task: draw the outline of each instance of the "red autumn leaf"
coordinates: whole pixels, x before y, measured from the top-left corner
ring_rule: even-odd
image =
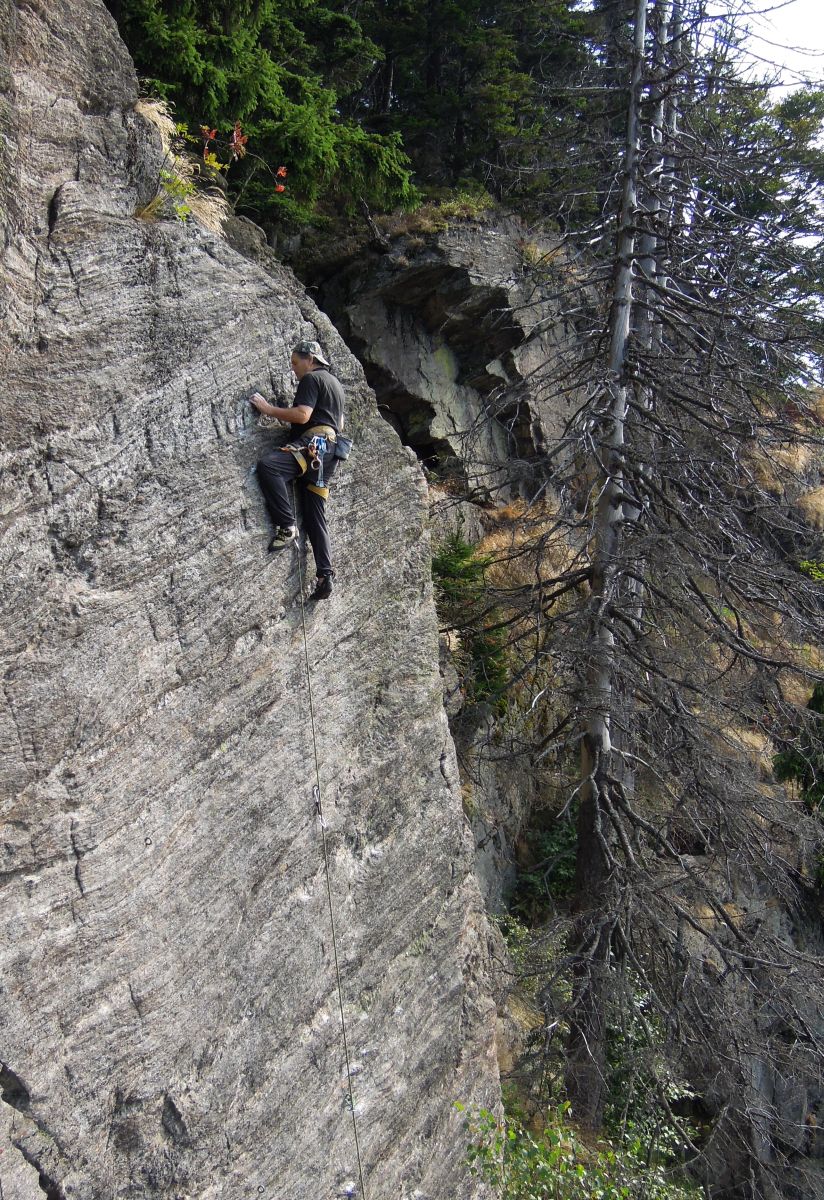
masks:
[[[217,137],[217,129],[210,129],[208,125],[201,125],[200,128],[201,134],[204,142],[203,151],[203,158],[206,162],[209,154],[209,143]]]
[[[230,140],[230,147],[233,158],[241,158],[246,155],[246,150],[245,146],[248,141],[248,136],[243,134],[240,122],[236,120]]]

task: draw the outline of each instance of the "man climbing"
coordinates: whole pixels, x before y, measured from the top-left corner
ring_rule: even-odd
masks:
[[[344,392],[340,383],[328,370],[330,365],[317,341],[303,340],[295,346],[291,355],[291,367],[299,383],[291,408],[270,405],[257,391],[249,399],[260,412],[291,424],[294,435],[287,444],[265,454],[257,464],[257,474],[275,532],[269,544],[269,551],[280,550],[294,542],[297,533],[289,483],[293,480],[299,481],[305,528],[314,554],[317,579],[310,600],[328,599],[331,595],[334,576],[325,510],[329,483],[336,469],[335,444],[343,425]]]

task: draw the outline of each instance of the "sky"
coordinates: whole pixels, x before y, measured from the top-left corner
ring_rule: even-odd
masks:
[[[798,85],[804,76],[810,76],[824,85],[824,0],[750,0],[745,6],[754,13],[748,20],[751,30],[748,48],[760,71],[767,72],[771,63],[778,64],[785,83]]]

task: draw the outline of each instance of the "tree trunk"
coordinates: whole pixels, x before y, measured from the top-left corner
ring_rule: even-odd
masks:
[[[582,683],[581,706],[585,724],[582,755],[576,871],[573,1004],[570,1025],[566,1085],[575,1118],[584,1126],[596,1130],[602,1123],[606,1094],[605,1072],[607,1019],[610,1003],[610,950],[616,919],[617,889],[611,867],[609,821],[603,805],[610,786],[612,749],[611,724],[618,697],[614,675],[614,641],[612,601],[621,584],[620,551],[624,513],[623,461],[627,415],[627,356],[633,312],[633,267],[637,257],[635,232],[641,95],[648,0],[636,0],[634,50],[628,102],[622,197],[610,322],[610,344],[604,412],[595,445],[601,484],[593,525],[589,634],[590,662]]]

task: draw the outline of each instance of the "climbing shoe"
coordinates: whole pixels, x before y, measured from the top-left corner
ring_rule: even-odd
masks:
[[[309,601],[316,601],[330,598],[333,590],[333,576],[329,575],[325,575],[317,577],[314,590],[309,597]]]
[[[269,552],[283,549],[296,540],[296,528],[292,526],[278,528],[271,540],[268,547]]]

